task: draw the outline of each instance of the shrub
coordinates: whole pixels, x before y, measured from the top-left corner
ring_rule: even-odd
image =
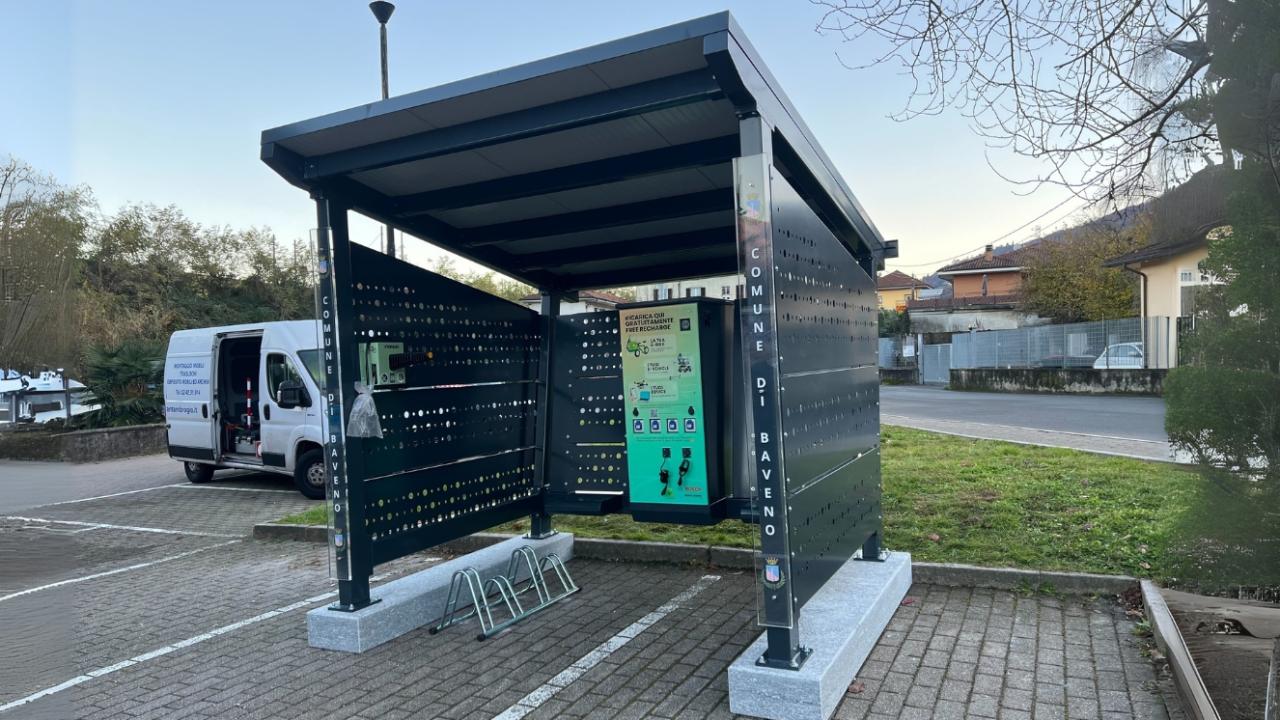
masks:
[[[82,416],[87,427],[112,427],[159,422],[163,421],[162,368],[163,350],[158,344],[131,339],[113,347],[93,347],[87,352],[85,360],[85,381],[101,410]]]
[[[1166,427],[1170,440],[1178,447],[1194,453],[1201,462],[1229,465],[1247,470],[1252,459],[1265,459],[1272,470],[1280,466],[1280,376],[1263,370],[1242,369],[1219,366],[1184,366],[1170,370],[1164,385],[1167,406]]]

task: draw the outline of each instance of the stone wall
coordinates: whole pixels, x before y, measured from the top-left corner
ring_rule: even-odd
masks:
[[[879,368],[880,382],[887,384],[919,384],[919,378],[918,369],[914,367],[886,368]]]
[[[1035,368],[1031,369],[951,369],[949,389],[975,391],[1153,395],[1162,395],[1163,382],[1167,369],[1123,369],[1101,370],[1089,368]]]
[[[80,463],[165,452],[167,448],[165,424],[155,424],[66,432],[52,432],[36,427],[27,427],[0,432],[0,458],[18,460],[62,461]]]

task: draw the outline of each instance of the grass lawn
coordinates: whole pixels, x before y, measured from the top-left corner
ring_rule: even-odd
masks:
[[[883,427],[885,546],[911,552],[916,560],[1044,569],[1130,574],[1210,591],[1234,584],[1280,586],[1280,493],[1219,472],[1059,449],[969,439],[890,426]],[[751,547],[755,528],[733,520],[709,527],[637,523],[625,515],[601,517],[555,516],[556,528],[592,537]],[[324,505],[281,521],[321,524],[326,523]],[[517,521],[494,529],[501,531],[524,531],[527,524]]]

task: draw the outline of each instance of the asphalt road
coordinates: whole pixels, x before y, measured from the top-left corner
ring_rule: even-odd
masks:
[[[905,386],[882,386],[881,391],[882,413],[902,416],[1008,425],[1027,428],[1148,440],[1168,441],[1164,429],[1164,402],[1159,398],[1105,395],[1096,396],[1076,395],[959,392],[933,388]]]
[[[83,464],[0,460],[0,513],[11,513],[33,507],[173,485],[187,485],[181,463],[164,455],[151,455],[142,457]],[[290,477],[261,473],[249,473],[238,471],[219,471],[216,478],[223,479],[252,476],[267,487],[294,489]]]
[[[976,437],[1054,446],[1158,460],[1174,460],[1164,428],[1164,404],[1162,399],[1149,397],[959,392],[915,386],[881,386],[881,415],[885,423]]]

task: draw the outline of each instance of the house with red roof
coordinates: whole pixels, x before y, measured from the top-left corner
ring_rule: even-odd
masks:
[[[954,262],[939,269],[935,274],[949,283],[950,288],[937,296],[918,297],[907,302],[914,332],[928,333],[959,332],[973,330],[1009,329],[1030,325],[1043,324],[1045,320],[1036,315],[1023,312],[1020,307],[1025,254],[1028,250],[1024,247],[995,248],[988,244],[981,254]]]
[[[931,287],[925,282],[903,272],[896,270],[877,277],[877,296],[879,309],[883,310],[887,309],[901,311],[906,309],[908,300],[917,298],[921,290],[927,290]]]

